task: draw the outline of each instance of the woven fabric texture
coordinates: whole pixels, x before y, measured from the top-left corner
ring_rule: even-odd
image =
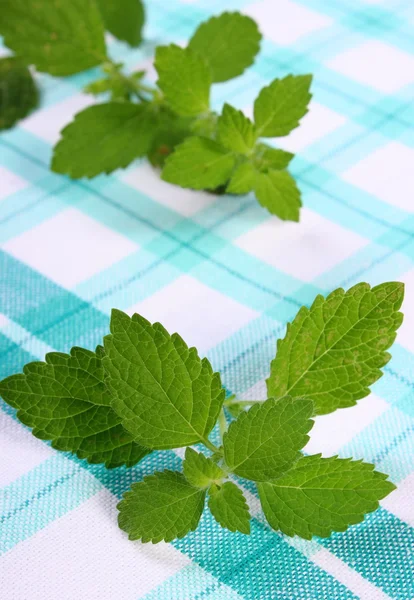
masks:
[[[280,222],[262,209],[251,195],[235,198],[185,190],[163,183],[147,164],[136,162],[125,170],[91,180],[71,181],[48,170],[52,147],[72,115],[95,101],[81,89],[96,77],[98,69],[63,79],[37,75],[42,91],[42,108],[0,138],[0,378],[19,371],[26,362],[42,359],[51,350],[68,351],[73,344],[93,348],[107,331],[110,309],[115,307],[157,320],[198,348],[221,374],[227,390],[244,398],[261,398],[275,342],[302,304],[310,305],[315,295],[364,281],[400,280],[406,282],[405,320],[382,379],[373,386],[373,393],[353,408],[318,418],[307,451],[366,459],[388,474],[398,487],[365,522],[326,540],[301,541],[280,536],[266,525],[253,488],[244,490],[254,513],[251,537],[223,530],[206,511],[196,532],[179,541],[155,546],[129,542],[117,526],[116,504],[130,483],[157,469],[180,468],[182,454],[171,451],[157,452],[132,469],[107,470],[53,450],[17,421],[13,410],[0,400],[0,597],[11,600],[291,600],[411,600],[414,596],[414,126],[414,8],[412,0],[258,0],[147,0],[146,44],[134,51],[109,38],[110,54],[131,69],[149,67],[149,78],[156,79],[151,63],[155,44],[186,41],[200,21],[223,10],[241,10],[258,21],[265,38],[256,64],[239,78],[214,87],[213,102],[218,109],[225,100],[249,112],[258,90],[273,78],[291,73],[314,73],[312,108],[299,127],[279,145],[298,154],[291,166],[302,190],[304,205],[300,224]]]

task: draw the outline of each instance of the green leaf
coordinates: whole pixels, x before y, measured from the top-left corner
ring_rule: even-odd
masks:
[[[394,484],[387,480],[387,475],[374,471],[374,466],[370,464],[336,457],[323,458],[319,455],[302,457],[290,471],[277,480],[259,483],[257,487],[265,516],[272,528],[291,536],[297,535],[307,540],[314,536],[327,537],[334,531],[343,532],[351,525],[361,522],[366,514],[378,509],[379,501],[395,489]]]
[[[183,143],[176,147],[175,151],[167,158],[164,169],[162,173],[162,179],[168,182],[176,184],[186,188],[201,189],[214,189],[220,185],[227,182],[231,174],[235,163],[235,159],[230,153],[215,142],[206,138],[195,137],[191,137],[186,139]]]
[[[217,127],[218,115],[213,111],[211,111],[206,114],[201,115],[195,119],[191,121],[190,127],[192,134],[204,138],[215,139],[217,132]]]
[[[158,543],[163,540],[169,542],[177,538],[181,538],[191,531],[195,531],[203,511],[206,492],[190,485],[181,473],[170,471],[164,471],[145,477],[143,481],[132,485],[130,490],[124,494],[124,498],[118,505],[119,512],[118,521],[120,528],[128,533],[130,541],[140,539],[144,542]]]
[[[209,98],[211,82],[211,73],[209,67],[203,58],[191,50],[182,48],[173,44],[169,46],[160,46],[156,48],[155,65],[159,78],[157,82],[171,108],[180,115],[187,116],[196,116],[209,110]]]
[[[155,127],[153,140],[147,155],[149,160],[153,166],[159,167],[163,167],[167,158],[174,150],[175,146],[183,142],[187,136],[191,136],[191,132],[189,126],[189,117],[180,117],[173,113],[167,112],[162,112],[157,117],[157,123]]]
[[[240,111],[225,103],[222,113],[218,120],[218,140],[226,149],[245,155],[249,155],[256,141],[256,135],[253,123]]]
[[[236,421],[232,422],[223,440],[224,455],[225,461],[230,470],[241,477],[256,481],[263,481],[277,477],[291,467],[295,460],[299,458],[301,449],[305,446],[310,437],[306,435],[314,424],[310,418],[313,412],[313,404],[309,399],[285,397],[281,399],[272,398],[255,405],[249,410],[241,414]]]
[[[148,448],[165,449],[186,446],[205,441],[217,420],[225,394],[218,373],[214,373],[208,359],[200,359],[195,348],[189,348],[178,334],[170,335],[160,323],[151,324],[137,313],[132,318],[120,311],[113,309],[110,327],[111,335],[104,337],[105,351],[104,365],[107,375],[107,383],[112,393],[112,406],[121,417],[124,427],[133,434],[136,441]]]
[[[295,181],[287,171],[280,171],[270,170],[266,173],[256,173],[254,180],[254,191],[261,205],[268,210],[271,214],[275,215],[284,220],[299,221],[299,213],[301,205],[300,192]]]
[[[39,98],[38,90],[29,70],[19,58],[15,57],[6,57],[0,59],[0,130],[12,127],[16,122],[25,117],[37,106]]]
[[[226,193],[233,194],[246,194],[252,190],[256,176],[256,172],[253,166],[250,162],[246,162],[239,165],[233,172],[231,176],[230,181],[226,189]]]
[[[218,16],[211,18],[199,26],[190,40],[189,47],[207,60],[212,70],[214,82],[222,82],[242,74],[244,70],[252,64],[260,48],[261,35],[256,24],[251,18],[236,12],[232,13],[225,12]]]
[[[17,415],[21,422],[33,429],[32,433],[41,439],[52,440],[52,445],[55,449],[72,452],[92,463],[104,463],[109,468],[125,465],[132,466],[150,451],[135,443],[132,436],[122,427],[120,418],[110,406],[110,395],[104,383],[104,373],[102,363],[102,347],[98,346],[96,353],[77,347],[72,348],[70,355],[54,352],[46,355],[46,362],[33,362],[26,365],[22,374],[13,375],[0,382],[0,394],[7,403],[18,410]]]
[[[234,532],[238,531],[245,534],[250,534],[250,516],[249,509],[242,491],[238,486],[231,482],[225,482],[222,486],[212,485],[209,491],[209,497],[208,504],[211,512],[215,519],[222,527]]]
[[[280,149],[274,148],[263,143],[260,143],[255,145],[254,163],[255,167],[261,172],[265,173],[271,170],[283,170],[287,167],[294,156],[294,154]]]
[[[255,180],[256,172],[253,166],[250,162],[246,162],[239,165],[234,171],[231,176],[230,181],[225,191],[230,194],[246,194],[252,190]]]
[[[102,13],[106,28],[110,33],[120,40],[127,42],[130,46],[134,47],[139,46],[142,41],[142,29],[144,24],[145,18],[144,8],[141,0],[98,0],[98,4]]]
[[[316,414],[323,414],[354,405],[356,401],[368,395],[370,386],[382,376],[381,368],[392,358],[387,350],[395,340],[396,332],[402,321],[402,314],[398,311],[403,301],[404,287],[402,283],[388,282],[372,288],[366,283],[359,283],[346,292],[340,288],[334,291],[325,299],[321,295],[317,296],[310,309],[302,306],[292,323],[288,325],[285,338],[278,341],[276,358],[272,361],[270,375],[267,384],[268,393],[277,397],[287,394],[295,397],[305,395],[313,400]]]
[[[198,453],[190,448],[186,448],[185,459],[183,463],[183,469],[185,477],[190,484],[201,489],[206,489],[213,483],[219,482],[227,475],[212,459],[208,458],[202,453]]]
[[[153,138],[154,117],[148,108],[144,105],[138,105],[130,103],[111,102],[89,107],[77,114],[73,122],[66,126],[61,133],[61,139],[55,147],[52,162],[52,170],[59,173],[67,174],[73,178],[87,177],[91,178],[101,173],[110,173],[116,169],[128,166],[135,158],[145,155],[149,149]]]
[[[35,0],[2,0],[0,15],[0,34],[4,36],[5,44],[29,64],[34,64],[38,70],[57,76],[67,76],[91,68],[107,60],[104,36],[104,28],[101,15],[94,0]]]
[[[284,136],[299,125],[299,121],[308,111],[307,107],[311,97],[309,90],[312,79],[312,75],[303,75],[299,76],[289,75],[282,79],[276,79],[268,86],[262,89],[254,104],[254,115],[255,123],[259,136],[270,137],[277,137]]]

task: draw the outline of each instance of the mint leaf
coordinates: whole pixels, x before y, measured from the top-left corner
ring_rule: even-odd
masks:
[[[202,453],[198,453],[190,448],[186,448],[185,459],[183,463],[183,467],[184,475],[188,482],[195,487],[205,489],[209,487],[212,483],[219,482],[227,475],[212,459],[208,458]]]
[[[272,361],[270,375],[267,384],[268,393],[277,397],[287,394],[295,397],[305,395],[313,400],[316,414],[323,414],[354,405],[356,401],[368,395],[370,386],[382,376],[381,368],[392,358],[386,351],[395,340],[396,332],[402,321],[402,314],[398,311],[403,301],[404,287],[402,283],[389,282],[371,288],[367,283],[357,284],[346,292],[340,288],[331,293],[326,299],[319,294],[310,308],[302,307],[293,321],[288,327],[285,338],[278,341],[276,358]]]
[[[374,471],[374,466],[370,464],[336,457],[323,458],[319,455],[302,457],[290,471],[277,480],[259,483],[257,487],[265,516],[272,528],[291,536],[298,535],[306,540],[314,536],[327,537],[334,531],[344,531],[351,525],[361,522],[366,514],[378,509],[379,501],[396,488],[387,478],[387,475]]]
[[[127,42],[130,46],[134,47],[139,46],[142,40],[142,29],[144,24],[145,18],[144,8],[141,0],[104,0],[98,0],[98,4],[104,19],[106,29],[119,40]]]
[[[218,140],[226,149],[242,154],[249,155],[256,141],[256,136],[253,123],[240,111],[226,103],[223,108],[222,114],[218,119]]]
[[[308,111],[307,107],[311,97],[309,90],[312,79],[312,75],[303,75],[299,76],[289,75],[282,79],[276,79],[268,86],[262,89],[254,104],[254,118],[256,127],[259,135],[266,137],[275,137],[284,136],[299,125],[299,121]]]
[[[230,153],[215,142],[206,138],[192,137],[186,139],[183,143],[176,147],[175,151],[167,158],[162,174],[162,179],[168,182],[176,184],[186,188],[201,189],[214,189],[218,186],[227,182],[233,169],[235,162],[235,158]]]
[[[230,181],[225,191],[230,194],[246,194],[252,190],[254,184],[256,172],[253,166],[250,162],[246,162],[239,165],[234,171],[231,176]]]
[[[61,133],[61,139],[55,147],[52,162],[52,171],[67,174],[72,178],[93,177],[101,173],[110,173],[116,169],[128,166],[135,158],[145,155],[149,149],[153,138],[154,117],[146,105],[138,105],[130,103],[112,102],[89,107],[77,114],[73,122],[66,126]]]
[[[228,430],[223,439],[224,458],[227,465],[232,472],[244,478],[256,481],[264,481],[278,476],[292,466],[293,462],[299,458],[301,449],[305,446],[310,437],[306,435],[313,426],[313,422],[310,418],[313,412],[313,402],[304,398],[297,398],[285,397],[280,399],[272,398],[257,404],[239,416],[237,420],[231,423]]]
[[[271,170],[282,170],[287,167],[294,156],[294,154],[280,149],[274,148],[263,143],[260,143],[255,145],[254,160],[254,165],[259,171],[265,173]]]
[[[261,35],[256,24],[251,18],[236,12],[232,13],[225,12],[218,16],[211,18],[199,26],[190,40],[189,47],[207,60],[211,68],[213,76],[213,81],[218,82],[225,81],[242,74],[245,69],[252,64],[260,46]]]
[[[155,66],[159,77],[157,82],[171,108],[180,115],[187,116],[194,116],[209,111],[209,98],[211,82],[211,74],[210,69],[205,60],[190,49],[184,49],[173,44],[169,46],[156,47]]]
[[[212,514],[217,522],[223,527],[233,532],[238,531],[245,534],[250,534],[250,513],[245,499],[242,490],[232,482],[225,482],[222,486],[212,485],[209,491],[209,496],[208,505]]]
[[[217,420],[225,394],[218,373],[214,373],[208,359],[200,359],[195,348],[189,348],[178,334],[170,335],[160,323],[151,324],[137,313],[132,318],[120,311],[112,310],[110,334],[104,338],[105,352],[104,365],[107,375],[107,383],[112,393],[112,405],[126,429],[132,433],[136,441],[146,447],[154,449],[165,449],[185,446],[200,442],[206,443],[207,437]]]
[[[4,43],[29,64],[34,64],[38,70],[59,76],[71,75],[98,65],[106,60],[106,52],[103,23],[100,13],[94,0],[56,0],[52,2],[48,0],[2,0],[0,15],[0,34],[4,36]]]
[[[300,192],[295,181],[287,171],[280,171],[270,170],[265,173],[256,173],[254,180],[254,190],[257,198],[262,206],[268,210],[271,214],[275,215],[284,220],[299,221],[299,212],[301,205]]]
[[[39,96],[36,85],[28,68],[22,62],[18,57],[5,57],[0,59],[0,130],[10,128],[19,120],[27,116],[38,104]]]
[[[158,115],[153,138],[150,148],[147,155],[149,160],[153,166],[163,167],[168,156],[173,152],[175,147],[184,141],[186,137],[191,136],[191,132],[189,126],[189,117],[180,117],[172,113],[167,113],[163,112]]]
[[[190,485],[181,473],[170,471],[164,471],[145,477],[143,481],[132,485],[130,490],[124,494],[124,498],[118,505],[119,513],[118,520],[120,528],[127,532],[131,541],[140,539],[144,542],[158,543],[163,540],[167,542],[177,538],[181,538],[191,531],[195,531],[204,508],[205,492]]]
[[[215,139],[217,132],[217,127],[218,115],[213,110],[207,113],[202,115],[195,119],[191,122],[190,127],[192,134],[204,138]]]
[[[32,433],[41,439],[52,441],[54,449],[73,452],[92,463],[104,463],[109,468],[125,465],[132,466],[150,451],[134,443],[132,436],[121,426],[121,420],[110,406],[111,397],[104,383],[104,373],[102,365],[102,347],[98,346],[96,353],[77,347],[72,348],[70,355],[54,352],[46,355],[46,362],[33,362],[26,365],[22,374],[13,375],[0,382],[0,394],[7,403],[18,410],[17,415],[21,422],[33,429]]]

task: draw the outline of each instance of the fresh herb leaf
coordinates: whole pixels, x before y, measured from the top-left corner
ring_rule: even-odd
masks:
[[[140,539],[144,542],[158,543],[163,540],[167,542],[183,537],[188,533],[195,530],[197,526],[203,511],[206,492],[190,485],[181,473],[170,471],[164,471],[145,477],[143,481],[132,485],[131,490],[124,494],[124,499],[118,504],[119,514],[118,520],[120,528],[127,532],[131,541]]]
[[[334,531],[344,531],[351,525],[361,522],[366,514],[377,509],[379,501],[395,489],[394,484],[387,480],[387,475],[374,471],[374,466],[368,463],[335,457],[323,458],[319,455],[302,457],[290,471],[277,480],[258,483],[258,488],[260,499],[266,518],[273,529],[278,530],[290,536],[298,535],[305,539],[311,539],[312,536],[327,537]]]
[[[192,135],[188,117],[180,117],[169,111],[158,114],[152,143],[147,155],[149,160],[154,167],[164,167],[167,158],[174,150],[174,148],[184,141],[188,137]]]
[[[261,91],[254,104],[254,117],[255,123],[259,136],[268,137],[278,137],[287,135],[292,130],[298,126],[300,120],[308,111],[307,107],[311,98],[309,90],[312,79],[312,75],[301,75],[299,76],[289,75],[282,79],[276,79],[268,86],[264,87]]]
[[[270,213],[277,216],[283,220],[299,221],[299,213],[301,205],[300,192],[292,176],[286,171],[269,170],[267,173],[256,173],[254,180],[254,190],[257,198],[262,206],[267,209]]]
[[[55,147],[52,162],[52,171],[67,174],[73,178],[88,177],[93,177],[103,172],[110,173],[116,169],[128,166],[135,158],[145,155],[148,151],[153,139],[154,118],[147,105],[138,105],[130,103],[112,102],[89,107],[77,114],[73,122],[66,126],[61,133],[61,139]]]
[[[230,194],[246,194],[252,190],[254,184],[256,172],[253,166],[250,162],[244,162],[237,167],[234,171],[231,176],[230,181],[225,191]]]
[[[142,30],[145,19],[144,7],[141,0],[98,0],[98,4],[104,19],[106,29],[119,40],[127,42],[130,46],[134,47],[139,46],[142,41]]]
[[[256,135],[253,123],[240,111],[226,103],[223,108],[222,114],[218,119],[218,141],[227,149],[248,156],[251,152],[256,140]]]
[[[393,343],[403,315],[398,311],[403,301],[404,287],[402,283],[388,282],[371,288],[367,283],[357,284],[346,292],[341,287],[325,298],[317,296],[310,309],[302,307],[293,321],[288,327],[285,338],[278,341],[276,358],[272,362],[267,387],[269,395],[279,397],[287,394],[296,397],[305,395],[315,403],[315,414],[323,414],[354,405],[360,399],[369,394],[369,387],[383,375],[381,369],[390,360],[390,354],[386,351]]]
[[[35,0],[2,0],[0,15],[0,34],[4,36],[5,44],[29,64],[34,64],[38,70],[59,76],[71,75],[98,65],[106,60],[103,20],[94,0]]]
[[[219,483],[222,479],[226,477],[226,473],[211,459],[207,457],[202,453],[198,453],[190,448],[186,448],[185,459],[183,463],[183,467],[184,475],[188,482],[195,487],[206,489],[213,483]]]
[[[292,153],[276,148],[274,148],[263,143],[260,143],[255,145],[254,160],[254,164],[258,171],[265,173],[271,170],[283,170],[287,167],[294,156]]]
[[[249,509],[244,496],[242,490],[232,482],[225,482],[222,486],[212,485],[209,491],[209,496],[208,505],[212,514],[217,522],[223,527],[233,532],[237,531],[246,534],[250,534],[250,516]]]
[[[224,456],[226,464],[232,472],[244,478],[256,481],[264,481],[277,477],[290,468],[300,455],[300,450],[305,446],[309,439],[308,433],[314,424],[310,418],[313,413],[313,402],[304,398],[292,398],[288,396],[280,399],[271,398],[262,403],[257,404],[239,416],[237,420],[232,422],[223,439]]]
[[[0,394],[7,403],[18,410],[17,415],[21,422],[32,428],[33,435],[45,440],[51,440],[55,449],[72,452],[92,463],[102,462],[109,468],[125,465],[132,466],[150,451],[135,443],[131,434],[122,427],[120,418],[110,406],[110,395],[104,383],[104,373],[102,363],[102,347],[98,347],[95,353],[85,349],[74,347],[70,355],[54,352],[46,355],[46,362],[33,362],[26,365],[22,374],[13,375],[0,382]]]
[[[202,114],[197,118],[192,121],[190,127],[191,133],[197,136],[214,140],[217,134],[217,127],[218,115],[213,111],[211,111],[206,114]]]
[[[164,449],[187,446],[200,442],[210,446],[207,437],[217,420],[224,398],[224,393],[218,373],[214,373],[208,359],[200,359],[195,348],[189,348],[178,334],[171,335],[158,323],[152,324],[136,313],[132,318],[120,311],[113,309],[110,326],[111,334],[104,338],[105,352],[104,365],[107,375],[107,383],[112,394],[112,405],[126,429],[132,433],[136,441],[146,447],[154,449]]]
[[[37,87],[29,70],[19,58],[15,57],[5,57],[0,59],[0,130],[12,127],[16,122],[25,117],[37,106],[39,97]]]
[[[171,108],[180,115],[187,116],[196,116],[209,110],[209,98],[211,82],[211,71],[203,57],[198,55],[190,49],[184,49],[173,44],[169,46],[161,46],[156,49],[155,65],[159,78],[157,83]]]
[[[252,64],[260,48],[261,35],[256,24],[251,18],[236,12],[225,12],[218,16],[211,18],[199,26],[190,40],[189,47],[207,60],[211,68],[214,82],[222,82],[242,74],[244,70]]]
[[[167,158],[162,174],[162,179],[168,182],[177,184],[183,187],[197,189],[214,189],[220,185],[225,184],[228,180],[234,167],[235,159],[231,153],[215,142],[206,138],[202,138],[194,136],[186,139],[183,143],[176,147],[175,151]]]

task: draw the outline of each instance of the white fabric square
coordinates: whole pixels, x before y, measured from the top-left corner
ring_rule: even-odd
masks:
[[[343,179],[388,203],[409,212],[414,212],[414,150],[397,141],[392,141],[371,153],[342,174]]]
[[[216,196],[210,193],[183,188],[167,183],[160,178],[160,173],[147,163],[143,163],[129,169],[120,176],[123,181],[132,187],[147,195],[152,199],[164,205],[185,217],[190,217],[206,207],[211,205],[217,200]]]
[[[9,241],[3,246],[6,251],[40,272],[50,279],[67,288],[71,288],[120,260],[138,249],[138,245],[116,232],[101,224],[74,208],[70,208]]]
[[[4,167],[0,165],[0,201],[11,195],[24,189],[30,185],[29,182],[18,176]]]
[[[413,508],[414,486],[414,473],[412,473],[402,481],[398,483],[397,489],[393,491],[390,495],[385,498],[381,501],[382,506],[394,514],[400,519],[412,527],[414,527],[414,512]]]
[[[400,344],[410,351],[414,353],[414,269],[412,269],[399,278],[405,285],[404,305],[403,307],[404,317],[403,322],[398,331],[398,343]]]
[[[352,407],[338,410],[330,414],[317,416],[315,419],[315,423],[310,433],[310,439],[304,450],[309,454],[313,454],[321,452],[324,457],[328,457],[337,453],[341,448],[347,444],[359,433],[367,427],[377,418],[389,408],[388,404],[381,398],[372,393],[368,396],[358,401],[356,405]]]
[[[131,315],[136,312],[147,318],[151,322],[160,321],[170,334],[177,332],[189,346],[195,346],[199,351],[204,352],[217,345],[253,319],[258,317],[259,313],[241,304],[187,275],[182,275],[172,283],[163,288],[147,299],[131,307],[127,312]]]
[[[386,93],[391,93],[397,91],[406,85],[412,83],[414,70],[414,58],[407,53],[393,46],[377,40],[370,40],[358,46],[348,49],[336,56],[328,62],[327,66],[351,79]]]
[[[31,432],[4,412],[0,410],[0,454],[1,458],[0,467],[0,488],[9,485],[10,483],[31,470],[54,454],[54,450],[46,444],[33,436]]]
[[[243,9],[243,12],[251,17],[258,22],[260,29],[266,38],[280,45],[284,45],[288,46],[295,42],[303,36],[314,32],[331,25],[332,21],[330,17],[320,14],[290,0],[262,0],[262,1],[249,5]]]
[[[307,209],[302,209],[300,223],[286,222],[280,220],[275,217],[271,217],[253,229],[244,234],[235,240],[235,244],[246,251],[262,260],[302,281],[309,282],[313,280],[347,258],[367,244],[367,240],[355,233]]]
[[[90,95],[79,93],[68,98],[58,103],[36,111],[30,116],[22,122],[21,126],[26,130],[52,144],[56,143],[60,136],[60,131],[73,120],[74,115],[89,106],[96,103],[96,100]]]
[[[7,596],[16,600],[44,600],[48,599],[73,600],[87,599],[135,600],[142,597],[165,580],[190,563],[189,559],[172,546],[162,542],[156,546],[129,541],[126,534],[118,528],[116,506],[118,499],[106,490],[102,490],[75,509],[53,522],[30,538],[20,543],[2,557],[2,590],[7,590]]]
[[[309,111],[301,121],[299,126],[291,132],[288,136],[277,139],[277,146],[283,149],[294,153],[299,152],[308,146],[321,139],[336,130],[346,122],[346,118],[323,105],[312,101],[309,107]]]

